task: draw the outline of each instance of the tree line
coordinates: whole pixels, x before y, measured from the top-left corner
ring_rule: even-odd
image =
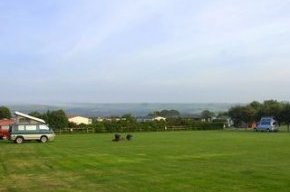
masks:
[[[170,129],[172,127],[178,127],[190,130],[199,130],[222,129],[225,122],[220,118],[214,121],[211,121],[212,117],[216,116],[215,113],[205,110],[201,112],[200,117],[206,121],[202,122],[199,120],[195,120],[189,117],[188,118],[182,117],[178,111],[174,110],[168,110],[156,111],[148,114],[148,117],[164,116],[168,119],[165,121],[138,121],[138,119],[129,114],[122,115],[122,121],[106,121],[100,122],[94,117],[92,125],[76,125],[69,122],[64,110],[60,109],[55,111],[48,111],[44,113],[34,112],[29,113],[29,115],[43,119],[48,123],[51,128],[56,129],[83,127],[87,127],[88,126],[96,130],[96,132],[137,131],[149,131]],[[280,125],[283,124],[287,125],[289,131],[290,119],[290,106],[289,102],[280,102],[276,100],[267,100],[263,102],[254,101],[246,105],[237,105],[230,108],[227,112],[223,112],[218,115],[223,118],[227,116],[233,120],[235,127],[239,127],[244,123],[250,125],[255,122],[257,122],[264,116],[271,116],[277,120]],[[2,106],[0,108],[0,119],[7,118],[7,119],[11,118],[11,114],[9,108]]]
[[[188,118],[183,118],[179,117],[177,118],[167,118],[166,121],[161,120],[159,121],[156,120],[152,121],[143,121],[139,122],[134,118],[130,120],[126,119],[127,120],[117,121],[107,121],[101,122],[93,121],[93,125],[87,125],[88,127],[92,127],[94,128],[96,132],[132,132],[141,131],[139,132],[146,131],[156,131],[191,130],[214,130],[223,129],[224,122],[204,122],[195,120]]]
[[[266,116],[270,116],[277,120],[280,125],[282,124],[286,124],[289,131],[290,119],[290,106],[289,102],[280,102],[276,100],[266,100],[263,102],[254,101],[248,104],[243,106],[239,105],[231,107],[228,111],[228,115],[233,121],[234,122],[234,126],[239,127],[243,122],[249,124],[256,122],[258,122],[261,118],[262,117]]]
[[[179,112],[175,110],[168,110],[156,111],[152,113],[148,114],[148,117],[162,116],[167,118],[166,122],[165,120],[157,121],[150,120],[140,121],[135,117],[130,114],[125,114],[118,120],[114,119],[100,122],[97,117],[93,118],[92,124],[88,125],[83,124],[79,125],[69,122],[67,116],[62,109],[54,111],[48,111],[44,113],[37,112],[33,112],[29,113],[29,115],[45,120],[48,125],[53,129],[76,128],[91,128],[95,130],[95,132],[123,132],[146,131],[154,131],[177,130],[206,130],[223,129],[223,122],[205,122],[197,121],[193,119],[189,118],[182,118]],[[11,118],[11,114],[8,108],[4,106],[0,108],[0,119],[7,118]]]

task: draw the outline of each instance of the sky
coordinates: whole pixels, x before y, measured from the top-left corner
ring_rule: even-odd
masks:
[[[123,103],[154,102],[171,103],[226,102],[250,102],[254,100],[260,101],[271,99],[290,101],[290,0],[141,0],[51,0],[47,1],[31,0],[0,0],[0,62],[1,90],[0,103],[48,104],[63,103]]]

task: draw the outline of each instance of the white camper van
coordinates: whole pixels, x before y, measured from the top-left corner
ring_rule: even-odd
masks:
[[[10,140],[15,142],[19,144],[27,140],[36,140],[41,142],[44,143],[50,140],[54,140],[55,135],[52,129],[51,129],[46,125],[44,120],[19,112],[15,112],[15,116],[16,116],[13,124],[11,125],[9,130],[10,134]]]

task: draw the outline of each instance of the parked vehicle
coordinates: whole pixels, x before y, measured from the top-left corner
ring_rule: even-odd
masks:
[[[255,129],[257,131],[268,131],[266,132],[278,131],[278,124],[276,120],[272,117],[262,117],[260,121],[257,125]]]
[[[10,127],[10,140],[15,142],[16,143],[20,144],[21,143],[28,140],[36,140],[41,142],[44,143],[50,140],[53,140],[55,136],[55,135],[52,129],[50,129],[46,124],[32,125],[15,124]]]
[[[10,134],[9,133],[9,126],[0,126],[0,140],[3,140],[9,138]]]
[[[9,134],[9,126],[14,122],[10,119],[3,119],[1,120],[0,121],[0,137],[1,141],[3,139],[8,139],[10,135]]]
[[[51,129],[46,125],[44,120],[28,115],[19,112],[15,112],[16,118],[15,117],[15,122],[11,125],[9,129],[10,137],[9,139],[14,142],[19,144],[27,140],[36,140],[41,142],[44,143],[50,140],[54,140],[55,135],[52,129]]]

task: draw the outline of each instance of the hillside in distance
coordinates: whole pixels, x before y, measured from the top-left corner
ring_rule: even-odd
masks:
[[[8,106],[12,112],[15,111],[20,111],[25,113],[29,113],[33,111],[37,111],[42,113],[48,110],[52,111],[53,110],[63,109],[68,115],[79,115],[91,117],[95,117],[100,116],[100,117],[107,116],[120,116],[124,114],[130,113],[134,116],[147,116],[150,112],[164,110],[164,109],[171,110],[171,109],[178,110],[182,114],[187,114],[189,115],[194,114],[198,114],[204,110],[208,110],[214,112],[223,112],[228,110],[232,106],[238,105],[234,103],[75,103],[73,104],[49,105],[12,105]]]

